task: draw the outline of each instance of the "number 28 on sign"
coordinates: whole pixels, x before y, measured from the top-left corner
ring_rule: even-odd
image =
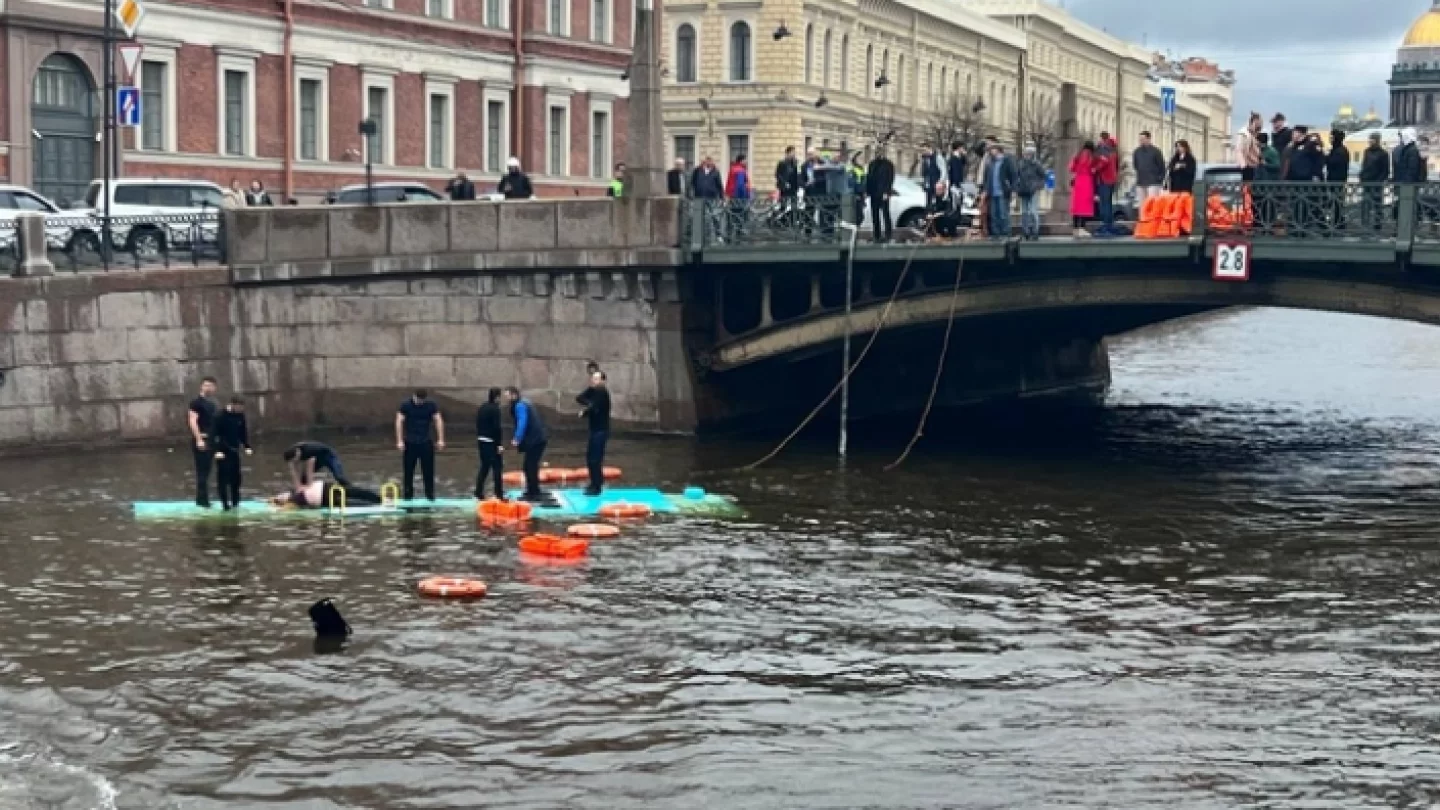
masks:
[[[1250,276],[1251,246],[1248,242],[1220,242],[1215,245],[1214,261],[1212,272],[1213,280],[1247,282]]]

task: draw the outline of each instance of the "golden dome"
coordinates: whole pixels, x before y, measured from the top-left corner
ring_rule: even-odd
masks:
[[[1338,111],[1338,117],[1343,118],[1354,117],[1354,108],[1350,105],[1346,104],[1341,106]]]
[[[1440,47],[1440,7],[1434,7],[1422,15],[1408,30],[1401,47]]]

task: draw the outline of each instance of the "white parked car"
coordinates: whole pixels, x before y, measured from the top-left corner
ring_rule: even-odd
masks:
[[[927,211],[925,193],[918,181],[907,177],[896,177],[893,188],[895,192],[890,201],[890,211],[893,224],[897,228],[922,228]],[[961,213],[961,227],[967,227],[978,218],[979,212],[977,207],[978,193],[977,187],[971,183],[965,183],[962,188],[963,192],[963,201]],[[870,212],[867,204],[865,213],[864,228],[870,228]]]
[[[51,249],[69,250],[75,247],[93,252],[99,246],[87,229],[94,223],[82,213],[64,211],[42,195],[22,186],[0,184],[0,250],[14,250],[17,246],[15,224],[20,213],[42,213],[46,219],[47,246]]]
[[[115,248],[147,257],[156,255],[172,247],[189,248],[192,242],[214,245],[217,241],[224,193],[220,186],[204,181],[169,179],[116,178],[111,181],[111,240]],[[84,214],[97,219],[104,215],[103,183],[98,180],[92,182],[86,194]]]

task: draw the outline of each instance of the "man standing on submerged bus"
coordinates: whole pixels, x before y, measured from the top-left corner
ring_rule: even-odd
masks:
[[[191,436],[192,450],[196,480],[195,499],[196,505],[203,508],[210,508],[209,481],[214,459],[214,448],[209,446],[209,438],[213,432],[217,409],[214,399],[218,382],[212,377],[208,376],[202,379],[198,396],[189,403],[188,425]]]
[[[590,387],[576,397],[576,402],[582,406],[581,417],[588,419],[589,433],[586,458],[590,481],[585,493],[589,497],[599,496],[602,492],[604,479],[603,470],[605,452],[610,428],[611,398],[606,385],[607,377],[597,367],[590,375]]]
[[[536,502],[545,499],[539,481],[541,462],[548,440],[544,424],[538,412],[529,400],[522,397],[518,388],[512,386],[505,389],[505,401],[511,405],[515,425],[512,443],[524,456],[522,467],[525,481],[525,491],[521,500]]]

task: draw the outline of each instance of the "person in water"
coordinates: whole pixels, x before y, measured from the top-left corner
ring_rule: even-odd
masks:
[[[345,486],[317,479],[297,487],[289,492],[279,494],[271,499],[272,505],[316,509],[328,507],[331,493],[341,487],[345,494],[343,501],[346,505],[380,505],[383,501],[380,495],[372,491],[352,486]]]
[[[487,477],[493,474],[495,497],[499,500],[505,500],[503,488],[503,456],[502,417],[499,403],[501,388],[489,388],[487,400],[477,411],[476,418],[477,440],[480,464],[475,487],[475,498],[484,499],[484,488]]]
[[[541,463],[548,441],[548,436],[540,414],[530,401],[522,397],[518,388],[512,386],[505,389],[505,401],[511,405],[515,425],[512,443],[524,456],[522,467],[525,481],[525,490],[522,500],[534,502],[542,501],[546,498],[540,487],[540,471]]]
[[[297,490],[313,481],[315,473],[319,470],[327,470],[338,484],[347,488],[353,488],[351,483],[346,477],[340,459],[334,449],[324,443],[313,441],[303,441],[293,445],[285,451],[283,458],[291,468],[293,489]]]
[[[214,451],[217,471],[217,482],[223,509],[228,510],[239,506],[242,481],[241,456],[253,454],[248,439],[248,428],[244,412],[244,401],[240,396],[233,396],[225,409],[215,419],[210,445]]]

